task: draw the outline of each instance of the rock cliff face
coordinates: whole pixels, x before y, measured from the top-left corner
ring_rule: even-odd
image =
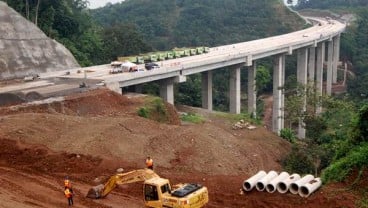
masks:
[[[30,74],[36,74],[44,72],[49,72],[79,67],[78,63],[70,52],[61,44],[47,37],[39,28],[29,21],[24,18],[10,7],[4,2],[0,1],[0,80],[4,79],[21,78]]]

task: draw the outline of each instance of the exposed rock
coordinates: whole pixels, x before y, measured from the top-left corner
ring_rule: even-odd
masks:
[[[78,63],[70,52],[62,45],[56,41],[49,38],[35,25],[21,16],[21,15],[11,8],[4,2],[0,0],[0,80],[3,79],[22,78],[30,74],[36,74],[44,72],[49,72],[79,67]]]
[[[234,124],[233,123],[232,129],[234,130],[243,129],[245,128],[249,130],[253,130],[257,128],[256,126],[249,124],[251,123],[245,122],[242,118],[241,120]]]

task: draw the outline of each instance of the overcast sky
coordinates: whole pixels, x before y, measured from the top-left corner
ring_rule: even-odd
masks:
[[[90,4],[89,8],[93,9],[107,5],[105,4],[109,2],[114,3],[120,2],[123,0],[89,0]]]

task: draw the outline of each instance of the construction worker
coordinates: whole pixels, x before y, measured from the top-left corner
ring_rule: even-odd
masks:
[[[65,187],[64,194],[65,196],[68,200],[68,205],[71,206],[73,205],[73,190],[71,188]]]
[[[71,183],[68,176],[66,176],[64,180],[64,187],[67,188],[71,188]]]
[[[153,170],[153,161],[150,157],[149,155],[146,159],[146,167],[149,169]]]

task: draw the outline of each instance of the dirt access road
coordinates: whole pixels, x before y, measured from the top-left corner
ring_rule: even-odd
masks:
[[[107,179],[118,168],[122,167],[127,171],[144,167],[144,159],[148,154],[155,159],[155,171],[161,176],[170,179],[171,183],[188,182],[198,182],[208,187],[210,198],[207,208],[242,207],[253,208],[268,207],[282,208],[289,207],[355,207],[355,201],[358,197],[354,191],[347,189],[345,184],[336,184],[324,186],[306,200],[296,195],[274,193],[272,194],[254,191],[240,195],[240,189],[243,181],[260,170],[272,170],[281,171],[280,161],[290,150],[290,144],[260,126],[254,130],[235,130],[231,128],[234,122],[218,114],[194,109],[205,117],[206,121],[201,124],[180,124],[176,111],[172,106],[167,105],[171,124],[160,123],[137,116],[137,109],[144,104],[145,97],[140,96],[129,98],[104,89],[67,96],[63,101],[33,105],[24,105],[4,107],[0,108],[0,208],[67,207],[67,202],[63,194],[63,179],[67,175],[71,178],[76,194],[74,207],[88,208],[101,207],[125,207],[134,208],[143,207],[142,184],[132,184],[120,186],[104,199],[96,200],[87,199],[85,196],[89,188]]]

